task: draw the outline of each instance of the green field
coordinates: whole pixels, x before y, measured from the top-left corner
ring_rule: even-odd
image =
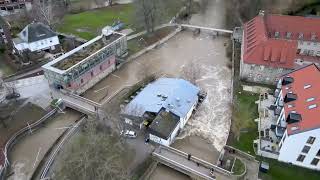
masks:
[[[58,31],[63,33],[72,34],[88,40],[93,38],[97,35],[101,33],[101,29],[106,26],[111,25],[118,20],[125,23],[128,27],[132,25],[132,15],[134,12],[133,6],[130,4],[126,5],[115,5],[115,6],[98,9],[84,12],[76,14],[68,14],[63,18],[61,24],[57,28]]]
[[[258,95],[242,91],[238,92],[236,96],[236,104],[234,108],[235,110],[233,122],[234,123],[238,124],[236,129],[242,129],[240,132],[239,141],[235,140],[229,141],[229,145],[233,146],[243,151],[254,155],[253,146],[253,140],[257,138],[258,134],[257,129],[257,124],[253,120],[258,117],[257,105],[255,103],[256,100],[258,100]],[[275,160],[264,158],[257,156],[257,160],[269,162],[270,168],[269,173],[260,173],[262,179],[265,180],[320,180],[320,175],[318,172],[309,170],[284,163],[279,162]]]
[[[257,104],[254,102],[258,100],[258,95],[256,94],[251,93],[243,91],[238,91],[236,97],[236,103],[234,109],[233,121],[232,130],[235,136],[233,140],[232,141],[233,146],[246,152],[252,154],[254,154],[253,148],[252,144],[253,140],[257,138],[257,125],[254,121],[258,116]]]

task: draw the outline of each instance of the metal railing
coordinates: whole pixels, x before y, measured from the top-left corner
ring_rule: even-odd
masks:
[[[0,173],[0,180],[4,180],[6,175],[6,172],[10,165],[10,163],[8,157],[8,152],[17,140],[17,139],[25,134],[29,133],[30,131],[31,130],[37,127],[57,112],[57,109],[54,109],[52,110],[40,119],[34,123],[27,126],[21,129],[12,136],[11,137],[6,143],[4,150],[5,163],[3,168],[1,172]]]
[[[57,146],[49,158],[45,165],[44,169],[41,174],[40,179],[47,179],[48,173],[50,169],[51,165],[52,167],[53,162],[57,155],[60,151],[66,142],[70,138],[71,138],[74,133],[78,130],[80,126],[86,119],[86,117],[83,117],[82,119],[75,124],[74,124],[72,128],[69,129],[67,133]]]

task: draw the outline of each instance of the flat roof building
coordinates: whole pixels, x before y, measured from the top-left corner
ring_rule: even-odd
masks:
[[[72,50],[59,57],[43,66],[44,71],[45,75],[49,82],[51,86],[57,89],[64,89],[72,93],[81,94],[94,85],[99,81],[105,77],[110,73],[116,69],[116,58],[125,56],[127,53],[127,42],[126,35],[116,32],[107,32],[105,30],[103,34]]]
[[[170,145],[173,141],[179,130],[183,128],[198,103],[199,88],[187,81],[182,79],[168,78],[161,78],[146,86],[125,108],[122,116],[125,120],[126,123],[137,127],[142,128],[143,125],[148,124],[149,139],[163,145]]]

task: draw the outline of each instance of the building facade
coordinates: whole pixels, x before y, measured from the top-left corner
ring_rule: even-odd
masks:
[[[312,64],[289,73],[281,77],[277,84],[277,88],[274,95],[275,95],[274,103],[268,108],[273,112],[268,116],[271,124],[267,129],[267,131],[264,129],[259,129],[259,131],[264,131],[264,135],[260,140],[261,145],[259,151],[261,155],[277,159],[284,162],[311,169],[320,170],[320,118],[319,104],[320,96],[320,71],[316,65]],[[267,152],[275,154],[275,156],[267,156]]]
[[[0,15],[3,16],[9,15],[21,12],[23,10],[31,10],[32,6],[32,0],[0,0]]]
[[[131,100],[125,108],[121,116],[126,124],[133,128],[140,129],[146,128],[149,135],[149,139],[154,142],[162,145],[169,146],[175,139],[178,134],[184,127],[191,116],[198,103],[199,88],[198,88],[189,82],[182,79],[168,78],[161,78],[148,85]]]
[[[127,54],[127,40],[125,35],[115,32],[107,35],[103,34],[72,50],[52,61],[43,66],[44,72],[50,86],[56,89],[63,89],[72,93],[81,94],[93,86],[98,82],[109,74],[116,69],[116,58],[121,57]]]
[[[19,54],[27,50],[31,51],[32,52],[37,52],[47,50],[52,51],[56,49],[59,45],[60,44],[59,40],[58,35],[54,32],[47,26],[41,23],[32,23],[28,25],[18,34],[18,37],[13,39],[14,51],[14,52]]]
[[[276,15],[265,14],[262,10],[257,17],[244,24],[243,29],[243,34],[241,52],[240,75],[241,79],[250,82],[269,84],[275,84],[280,76],[300,67],[313,63],[319,66],[320,50],[320,18]]]

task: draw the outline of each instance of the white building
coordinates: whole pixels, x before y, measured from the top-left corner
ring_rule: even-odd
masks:
[[[161,78],[146,86],[126,107],[122,116],[127,124],[129,124],[139,129],[146,127],[149,134],[150,140],[163,145],[168,146],[172,143],[179,132],[179,130],[183,129],[185,125],[190,117],[198,102],[198,98],[199,88],[198,88],[189,82],[182,79],[168,78]]]
[[[41,23],[32,23],[28,25],[18,34],[18,37],[13,39],[13,42],[15,49],[14,51],[17,53],[20,53],[26,50],[30,50],[32,52],[36,52],[46,50],[55,50],[56,46],[60,44],[57,34],[54,32],[47,26]]]
[[[272,137],[271,133],[274,133],[276,138],[272,138],[279,146],[272,149],[277,149],[278,156],[274,156],[280,161],[316,170],[320,170],[320,108],[320,70],[313,64],[294,71],[283,76],[278,82],[275,94],[276,99],[272,109],[274,109],[275,119],[275,124],[272,124],[270,128],[273,132],[269,132],[268,136]]]

